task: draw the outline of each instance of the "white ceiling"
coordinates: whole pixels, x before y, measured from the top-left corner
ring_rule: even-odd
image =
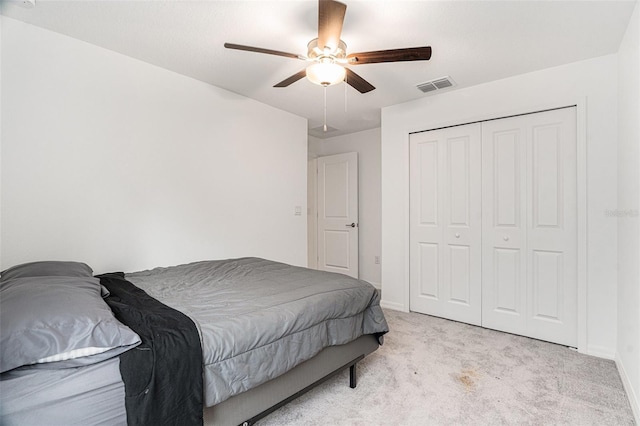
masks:
[[[314,136],[335,136],[380,126],[380,111],[383,107],[437,94],[424,94],[415,87],[419,83],[448,75],[458,84],[452,90],[559,65],[617,52],[636,0],[580,1],[363,1],[343,0],[348,5],[342,36],[351,52],[431,45],[434,51],[430,61],[359,65],[352,69],[378,89],[363,95],[343,84],[328,88],[328,125],[338,130],[325,134],[310,130]],[[37,0],[35,8],[25,9],[5,0],[2,5],[3,15],[71,36],[246,96],[309,119],[309,130],[321,126],[323,121],[323,89],[303,79],[286,88],[272,88],[274,84],[305,68],[306,62],[282,57],[225,49],[223,42],[243,44],[306,55],[306,44],[317,35],[317,2],[313,1],[57,1]]]

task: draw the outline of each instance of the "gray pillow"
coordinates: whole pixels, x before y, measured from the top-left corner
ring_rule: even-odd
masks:
[[[89,266],[84,263],[68,261],[39,261],[17,265],[0,272],[0,281],[5,281],[16,278],[20,278],[44,276],[88,277],[92,277],[93,271]]]
[[[43,276],[39,277],[17,278],[1,282],[0,290],[0,373],[16,368],[45,361],[49,367],[58,368],[94,363],[115,356],[141,343],[139,336],[115,318],[112,312],[101,296],[101,287],[97,278],[87,277],[76,277]],[[94,354],[89,356],[82,356],[88,353]]]

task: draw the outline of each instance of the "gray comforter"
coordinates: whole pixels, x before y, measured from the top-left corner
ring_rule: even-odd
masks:
[[[380,299],[377,291],[370,284],[343,275],[297,267],[256,258],[243,258],[230,260],[201,262],[128,274],[127,279],[163,303],[190,316],[198,327],[202,341],[205,382],[205,405],[211,406],[278,376],[315,355],[327,346],[344,344],[365,334],[383,334],[389,330],[379,304]]]

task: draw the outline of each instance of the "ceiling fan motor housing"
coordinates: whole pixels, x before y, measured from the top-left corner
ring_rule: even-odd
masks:
[[[324,59],[330,58],[334,62],[346,62],[346,52],[347,46],[344,41],[340,40],[337,47],[333,48],[329,46],[322,47],[318,46],[318,38],[315,38],[308,43],[307,47],[308,49],[307,58],[316,62],[320,62]]]

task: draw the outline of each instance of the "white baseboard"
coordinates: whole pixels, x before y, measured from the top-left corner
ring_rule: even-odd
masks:
[[[612,348],[596,345],[588,345],[585,351],[579,349],[579,352],[592,356],[612,360],[616,359],[616,354],[615,350],[610,349]]]
[[[399,311],[405,312],[409,312],[405,309],[404,305],[399,303],[386,301],[383,298],[380,303],[380,306],[383,308]]]
[[[627,374],[623,364],[617,353],[615,357],[615,362],[623,384],[625,390],[629,400],[635,419],[636,424],[640,425],[640,395],[635,392],[631,384],[628,374]]]

